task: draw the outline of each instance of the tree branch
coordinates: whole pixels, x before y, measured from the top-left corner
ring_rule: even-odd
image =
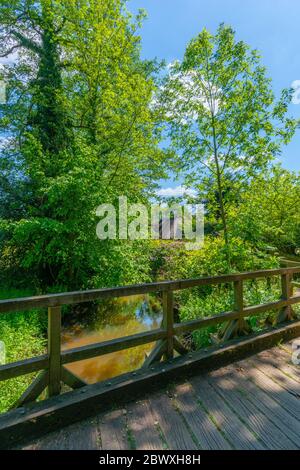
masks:
[[[10,34],[20,42],[19,47],[23,47],[32,51],[40,55],[40,57],[43,53],[42,48],[32,40],[28,38],[18,31],[12,30],[11,29]]]

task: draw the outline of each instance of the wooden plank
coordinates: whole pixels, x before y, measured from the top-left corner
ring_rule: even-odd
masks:
[[[0,300],[0,313],[27,310],[32,308],[53,307],[68,304],[74,304],[93,301],[104,298],[121,297],[132,295],[169,290],[179,290],[194,287],[208,285],[215,285],[238,281],[236,280],[256,279],[275,276],[285,274],[295,274],[300,273],[300,267],[288,268],[255,271],[218,276],[213,276],[194,279],[188,279],[173,281],[164,281],[152,283],[120,287],[108,288],[53,294],[15,299],[10,299]]]
[[[153,349],[145,360],[142,366],[143,370],[148,368],[153,364],[160,361],[163,355],[166,351],[166,341],[164,340],[159,340]]]
[[[174,332],[177,336],[182,333],[194,331],[198,329],[203,328],[214,325],[219,324],[232,319],[236,319],[238,315],[236,311],[230,312],[223,312],[219,314],[203,318],[174,324]]]
[[[300,406],[299,399],[294,396],[287,391],[280,385],[278,383],[271,379],[258,369],[254,367],[250,362],[246,361],[239,361],[237,365],[241,371],[245,373],[252,381],[254,383],[264,391],[277,402],[282,407],[291,414],[297,419],[300,420]]]
[[[241,418],[264,445],[267,449],[280,450],[294,450],[298,448],[284,433],[269,420],[268,413],[266,416],[257,406],[247,399],[247,397],[239,392],[236,387],[236,384],[224,376],[221,371],[221,374],[215,375],[210,373],[207,377],[208,382],[212,385],[214,389],[222,399],[226,401],[233,413],[235,413]]]
[[[234,365],[222,368],[222,373],[231,381],[232,381],[235,387],[266,415],[268,420],[272,422],[283,432],[300,448],[300,422],[283,408],[271,397],[264,391],[258,387],[245,375],[238,369],[236,369]],[[213,374],[218,374],[218,372],[213,372]]]
[[[289,259],[281,258],[280,262],[281,262],[284,267],[298,267],[300,263],[296,261]]]
[[[133,404],[133,414],[131,418],[130,411],[127,416],[130,424],[132,418],[136,423],[137,427],[135,429],[134,436],[137,442],[137,449],[157,450],[161,448],[161,442],[157,438],[157,434],[151,433],[153,422],[153,417],[149,424],[150,424],[150,429],[145,422],[145,418],[151,419],[151,414],[149,413],[149,409],[145,412],[142,407],[141,414],[136,407],[138,406]],[[66,442],[65,436],[66,434],[64,430],[63,434],[56,435],[55,441],[53,444],[53,437],[49,439],[49,436],[46,440],[47,444],[43,440],[43,444],[40,443],[22,448],[57,449],[66,449],[70,448]],[[196,415],[195,424],[194,428],[192,427],[193,432],[200,430],[207,430],[207,425],[209,425],[210,421],[204,421],[201,419],[197,419],[197,413]],[[188,400],[188,405],[190,413],[188,413],[187,418],[189,418],[189,424],[191,427],[192,421],[190,420],[195,414],[195,410],[193,405],[190,405],[190,400]],[[178,398],[183,395],[180,393],[180,387],[183,387],[182,393],[185,395],[185,385],[176,388],[175,392],[176,394],[176,400],[178,403]],[[224,448],[222,447],[214,447],[214,441],[208,448],[212,449],[217,448]],[[289,431],[292,431],[294,423],[299,426],[299,424],[295,419]],[[273,409],[268,407],[271,417],[273,417]],[[266,399],[270,401],[269,397],[262,392],[260,392],[261,395],[265,395]],[[184,407],[180,406],[181,413],[185,412]],[[250,390],[252,396],[253,389],[255,387],[254,384]],[[299,442],[300,434],[296,435]],[[190,394],[191,389],[189,387],[187,391]],[[129,424],[132,431],[133,426]],[[156,444],[160,442],[160,447]],[[150,434],[147,433],[149,428]],[[75,442],[79,442],[77,438]],[[76,449],[79,447],[71,447]],[[203,417],[207,416],[205,413]],[[297,434],[297,427],[295,429]],[[153,437],[155,443],[153,444]],[[255,401],[257,398],[255,395]],[[206,448],[204,446],[200,448]],[[218,434],[222,437],[220,433]],[[138,439],[140,440],[138,444]],[[85,448],[81,446],[80,448]]]
[[[0,366],[0,381],[8,380],[9,379],[24,375],[46,369],[49,367],[49,360],[48,355],[42,355],[36,357],[15,362]]]
[[[256,356],[254,360],[250,359],[249,361],[252,365],[256,367],[262,372],[273,380],[279,384],[291,394],[297,397],[300,397],[300,383],[285,374],[279,369],[275,367],[269,362],[268,358],[264,358],[262,357]]]
[[[260,313],[263,313],[269,310],[277,310],[284,307],[295,304],[300,303],[300,295],[292,297],[288,300],[282,300],[271,302],[264,304],[255,306],[247,307],[244,309],[243,314],[245,316],[251,316],[256,315]]]
[[[135,448],[138,450],[163,450],[163,443],[161,439],[156,425],[155,420],[151,411],[150,405],[148,400],[146,400],[130,405],[127,409],[128,413],[127,416],[128,422],[128,426],[133,435],[135,442]]]
[[[175,351],[182,355],[184,355],[188,353],[189,352],[188,349],[184,346],[183,345],[178,338],[179,337],[174,336],[173,339],[174,347]]]
[[[292,344],[293,346],[294,341],[299,341],[299,338],[295,338],[295,339],[288,341],[287,341],[283,343],[278,345],[281,351],[282,349],[286,351],[287,353],[292,355],[293,351]]]
[[[70,349],[62,351],[61,356],[62,364],[65,364],[83,360],[127,349],[141,345],[150,343],[165,338],[167,332],[163,329],[158,329],[140,333],[103,342],[91,344],[86,346]]]
[[[163,433],[168,445],[168,449],[173,450],[193,450],[197,448],[186,425],[182,418],[172,405],[170,398],[168,398],[166,394],[158,394],[160,395],[151,396],[149,400],[152,411]]]
[[[206,450],[229,450],[233,448],[224,437],[209,417],[209,416],[198,404],[192,388],[190,384],[187,383],[176,386],[174,392],[175,400],[180,412],[184,417],[200,445],[200,448]]]
[[[261,305],[253,306],[244,308],[243,313],[238,313],[235,311],[227,312],[223,312],[219,314],[199,319],[200,320],[192,320],[187,322],[179,323],[174,324],[174,333],[178,334],[189,331],[193,331],[202,328],[222,323],[230,320],[234,320],[240,318],[255,316],[261,313],[271,310],[278,310],[285,307],[289,305],[293,305],[300,302],[300,294],[288,300],[282,300],[271,302]]]
[[[98,417],[88,419],[64,428],[55,433],[52,433],[39,440],[34,443],[34,450],[97,450],[101,449],[100,442],[100,438]]]
[[[185,375],[191,375],[209,369],[227,364],[253,353],[255,351],[264,349],[278,343],[280,339],[285,338],[300,337],[300,322],[293,323],[270,330],[265,333],[232,341],[221,348],[216,347],[179,357],[174,358],[170,363],[159,364],[148,370],[134,373],[124,374],[118,378],[84,387],[80,390],[75,390],[58,397],[54,397],[27,407],[11,411],[0,416],[0,448],[10,448],[13,443],[24,441],[24,436],[39,437],[44,433],[52,431],[64,425],[71,424],[94,414],[96,408],[99,413],[110,407],[115,403],[122,404],[134,399],[142,398],[145,394]]]
[[[250,450],[252,449],[261,450],[265,448],[257,439],[253,433],[249,430],[236,414],[235,415],[225,402],[221,400],[211,385],[204,378],[194,377],[190,382],[194,390],[203,407],[213,418],[219,429],[223,431],[225,436],[235,449],[244,450]]]
[[[128,442],[126,426],[125,410],[116,410],[106,414],[102,418],[100,423],[101,437],[101,445],[103,450],[125,450],[130,448]]]
[[[89,384],[86,383],[86,382],[72,372],[67,369],[66,367],[62,367],[61,372],[61,378],[64,383],[70,387],[70,388],[75,389],[81,388]]]
[[[164,291],[163,294],[163,327],[166,331],[166,352],[165,357],[167,360],[173,358],[174,354],[174,340],[173,342],[174,333],[173,329],[174,323],[174,299],[172,291]]]
[[[276,359],[276,366],[282,370],[289,375],[293,376],[294,379],[298,381],[300,380],[300,370],[299,366],[298,366],[292,362],[292,353],[288,353],[285,349],[279,348],[274,348],[270,351],[272,351],[272,356],[273,354]]]
[[[281,281],[282,293],[282,297],[284,300],[288,300],[293,294],[293,288],[291,284],[292,280],[292,278],[290,274],[285,273],[281,275]]]
[[[49,379],[48,392],[50,397],[56,395],[60,395],[61,383],[61,307],[50,307],[48,310],[48,344],[49,366]]]
[[[33,381],[31,384],[25,391],[22,395],[14,404],[12,408],[16,408],[24,405],[24,404],[33,402],[38,398],[48,385],[49,381],[49,373],[48,371],[44,371],[38,375]]]

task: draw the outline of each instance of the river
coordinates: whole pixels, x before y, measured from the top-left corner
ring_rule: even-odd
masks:
[[[159,300],[153,296],[133,296],[117,299],[114,302],[104,303],[97,307],[93,314],[81,315],[63,328],[62,339],[62,349],[65,350],[130,335],[144,331],[155,329],[160,327],[162,318],[161,306]],[[70,364],[67,366],[69,370],[90,384],[114,377],[123,373],[138,369],[142,364],[146,355],[153,348],[153,344],[149,344]]]

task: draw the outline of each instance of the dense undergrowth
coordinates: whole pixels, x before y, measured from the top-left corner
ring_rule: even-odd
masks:
[[[6,363],[14,362],[23,359],[28,358],[45,353],[46,339],[45,333],[46,329],[46,313],[41,311],[31,310],[30,311],[1,314],[0,323],[0,340],[5,344]],[[35,374],[29,374],[2,382],[0,382],[0,412],[8,410],[16,401],[31,383]],[[0,299],[22,297],[31,295],[33,291],[21,289],[11,289],[0,289]]]

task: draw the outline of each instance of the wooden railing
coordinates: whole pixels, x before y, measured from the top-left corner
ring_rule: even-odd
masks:
[[[278,310],[277,322],[279,323],[295,319],[292,305],[300,302],[300,295],[293,296],[292,278],[294,274],[300,274],[300,267],[277,269],[175,281],[167,281],[138,285],[73,292],[4,300],[0,300],[0,313],[14,312],[37,308],[48,308],[48,349],[47,354],[13,363],[0,366],[0,381],[43,370],[14,406],[18,406],[34,401],[48,387],[48,396],[59,395],[61,388],[61,384],[65,383],[72,388],[78,388],[87,384],[64,367],[67,364],[150,343],[156,342],[154,349],[145,361],[143,368],[148,367],[163,357],[168,360],[172,359],[175,351],[183,354],[185,349],[178,339],[178,335],[221,323],[226,323],[224,339],[229,339],[233,333],[244,327],[243,323],[244,319],[271,310]],[[163,320],[161,328],[111,340],[67,350],[61,350],[61,309],[63,305],[76,304],[107,298],[112,298],[151,293],[160,292],[163,298]],[[234,289],[234,306],[232,311],[222,313],[191,321],[180,323],[174,323],[174,291],[203,286],[216,285],[233,283]],[[277,276],[281,277],[282,294],[280,299],[265,304],[245,307],[243,293],[243,284],[245,280],[268,279]]]

